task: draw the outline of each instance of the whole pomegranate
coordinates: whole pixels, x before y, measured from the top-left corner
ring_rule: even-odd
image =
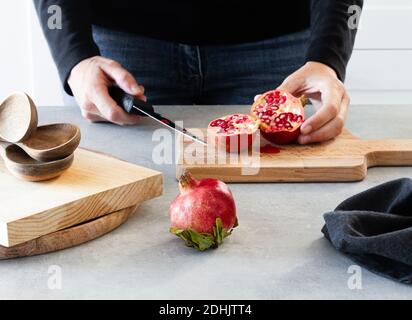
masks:
[[[213,120],[208,127],[208,132],[209,136],[213,136],[215,138],[215,142],[219,147],[227,152],[240,152],[250,148],[256,135],[256,133],[259,128],[259,123],[252,119],[251,115],[243,114],[232,114],[234,115],[229,115]]]
[[[233,228],[237,226],[236,206],[231,192],[228,186],[221,181],[214,179],[204,179],[199,181],[193,178],[187,170],[184,172],[179,181],[180,193],[171,204],[169,211],[171,222],[170,232],[176,235],[185,241],[187,246],[193,247],[202,251],[211,248],[216,248],[222,243],[223,239],[231,234]]]
[[[274,90],[262,94],[255,102],[252,107],[251,112],[252,118],[259,122],[262,136],[271,142],[279,145],[295,142],[300,134],[300,128],[304,121],[304,107],[301,99],[295,97],[287,92],[282,92],[278,90]]]

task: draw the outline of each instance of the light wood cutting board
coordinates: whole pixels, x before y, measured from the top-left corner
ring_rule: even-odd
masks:
[[[238,159],[227,158],[225,162],[218,163],[212,159],[212,164],[207,163],[207,151],[201,146],[194,148],[193,143],[185,138],[183,143],[179,143],[179,151],[176,177],[178,178],[185,169],[189,170],[196,178],[204,178],[208,177],[222,180],[226,182],[302,182],[357,181],[365,179],[368,167],[379,166],[407,166],[412,165],[412,140],[391,139],[385,140],[362,140],[355,137],[346,128],[341,135],[332,141],[305,146],[297,145],[280,146],[280,154],[255,153],[256,158],[245,159],[243,163]],[[189,129],[195,133],[197,129]]]
[[[82,149],[78,149],[75,153],[75,159],[71,168],[61,176],[52,180],[43,182],[29,182],[18,180],[10,174],[0,161],[0,245],[10,247],[39,237],[44,235],[76,225],[113,212],[134,206],[162,194],[163,186],[161,173],[125,162],[106,155]]]

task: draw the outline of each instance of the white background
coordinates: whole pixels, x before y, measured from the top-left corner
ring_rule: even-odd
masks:
[[[348,68],[347,83],[354,104],[412,104],[412,0],[366,0],[361,24],[352,59]],[[58,76],[36,17],[31,0],[0,0],[0,98],[13,91],[20,90],[25,91],[32,95],[38,105],[62,105],[61,85]]]

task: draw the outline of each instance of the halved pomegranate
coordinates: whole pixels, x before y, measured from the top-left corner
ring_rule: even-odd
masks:
[[[213,120],[208,127],[208,134],[213,136],[215,139],[215,143],[222,149],[228,152],[240,152],[248,149],[253,143],[256,133],[259,128],[259,122],[253,119],[250,115],[244,114],[232,114],[234,115],[229,115]]]
[[[293,142],[295,142],[300,134],[300,128],[304,120],[304,108],[301,99],[295,97],[287,92],[282,92],[278,90],[274,90],[262,94],[254,103],[251,110],[251,114],[252,118],[260,123],[260,129],[263,137],[275,144],[287,144]]]

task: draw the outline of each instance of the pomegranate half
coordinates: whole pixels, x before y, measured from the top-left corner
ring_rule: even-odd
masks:
[[[237,226],[236,208],[232,193],[229,188],[224,182],[214,179],[204,179],[199,181],[193,178],[190,173],[186,171],[181,177],[179,181],[180,194],[175,198],[170,207],[169,212],[171,223],[170,232],[176,235],[185,241],[187,246],[196,248],[202,251],[211,248],[216,248],[222,243],[223,239],[231,234],[233,228]]]
[[[281,145],[291,143],[296,141],[300,134],[300,128],[304,121],[304,107],[302,103],[302,99],[297,98],[287,92],[283,92],[278,90],[273,90],[263,94],[256,100],[251,109],[251,114],[252,118],[260,123],[260,129],[263,137],[272,143]]]
[[[249,149],[253,143],[253,141],[259,128],[259,123],[253,119],[250,115],[244,114],[232,114],[234,115],[229,115],[213,120],[208,127],[208,136],[212,136],[215,140],[214,142],[223,150],[227,152],[240,152]]]

